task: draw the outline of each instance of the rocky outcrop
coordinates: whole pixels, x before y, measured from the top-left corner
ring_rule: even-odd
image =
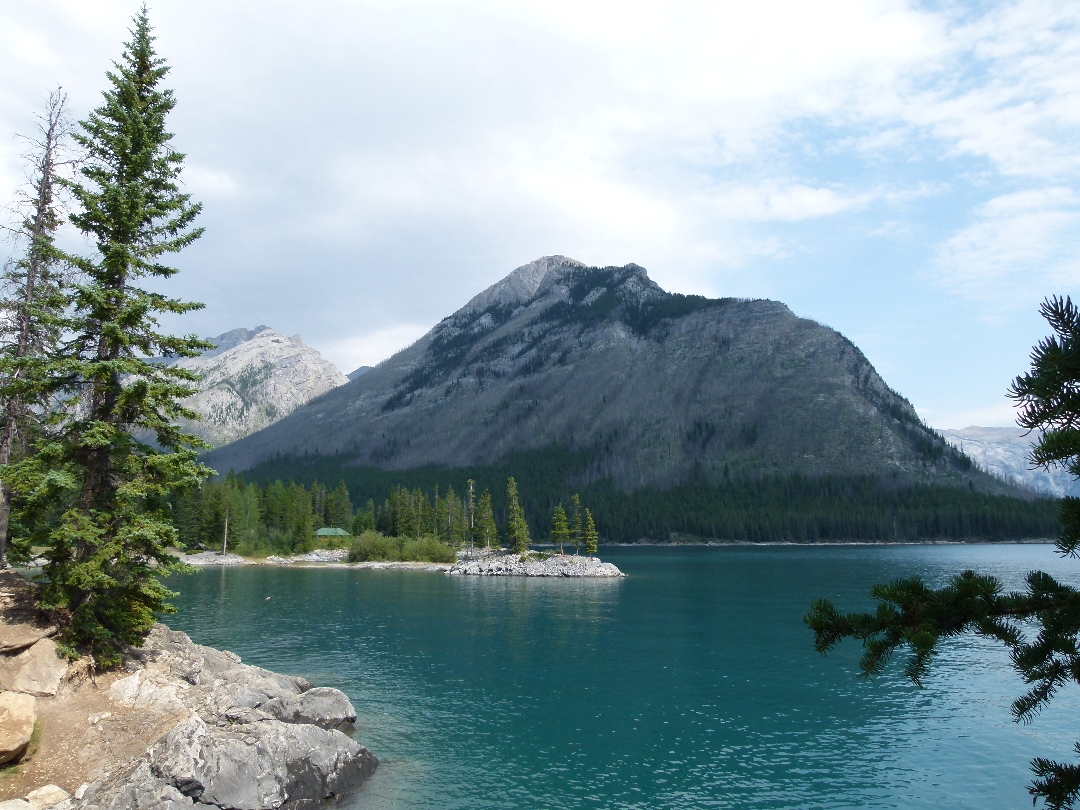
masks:
[[[254,564],[253,561],[238,555],[229,553],[223,554],[219,552],[208,551],[195,554],[188,554],[181,558],[183,562],[196,566],[202,567],[207,566],[228,566],[247,565]]]
[[[140,757],[101,781],[84,787],[59,806],[65,810],[118,810],[215,807],[248,810],[298,809],[312,807],[357,788],[378,766],[376,757],[338,729],[354,721],[356,714],[344,693],[330,688],[314,689],[308,681],[243,664],[235,654],[193,644],[186,635],[156,624],[143,647],[131,651],[130,665],[136,671],[111,685],[109,697],[120,706],[159,715],[170,713],[182,719]]]
[[[278,565],[287,565],[297,563],[326,563],[341,562],[348,557],[348,549],[318,549],[308,553],[287,557],[283,557],[271,555],[266,558],[266,563]]]
[[[200,414],[203,419],[197,422],[183,421],[183,426],[216,446],[228,443],[273,424],[310,400],[348,382],[348,378],[314,349],[307,346],[299,335],[287,337],[265,326],[255,330],[237,329],[211,340],[218,347],[198,357],[178,360],[175,365],[202,375],[197,392],[184,403]]]
[[[17,759],[25,752],[30,742],[37,718],[35,697],[29,695],[13,692],[0,692],[0,764]]]
[[[515,553],[459,561],[446,572],[452,575],[502,576],[612,578],[625,576],[614,564],[601,562],[598,558],[578,555],[556,555],[548,557],[530,556],[523,558]]]
[[[50,638],[45,638],[38,641],[29,648],[14,656],[6,657],[0,661],[0,686],[8,690],[35,696],[50,696],[56,694],[61,681],[68,669],[68,661],[59,654],[56,643]]]

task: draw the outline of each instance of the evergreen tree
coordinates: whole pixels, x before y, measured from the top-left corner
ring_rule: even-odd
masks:
[[[570,532],[566,514],[562,504],[557,504],[554,509],[552,521],[552,526],[551,539],[552,543],[558,546],[560,555],[563,554],[563,545],[570,540]]]
[[[859,666],[866,676],[882,673],[897,650],[906,649],[911,653],[903,674],[920,687],[928,673],[940,639],[971,632],[1002,642],[1010,651],[1013,664],[1032,688],[1012,703],[1012,714],[1017,721],[1030,722],[1067,682],[1080,683],[1080,591],[1038,571],[1027,574],[1027,591],[1005,593],[998,578],[964,570],[941,589],[928,588],[919,577],[873,586],[871,593],[879,602],[876,612],[840,614],[828,600],[817,600],[803,619],[815,633],[815,648],[824,654],[845,638],[859,639],[865,648]],[[1017,424],[1042,433],[1030,456],[1032,463],[1048,469],[1055,464],[1080,477],[1080,404],[1075,396],[1080,387],[1080,312],[1070,299],[1054,298],[1044,301],[1041,310],[1056,334],[1040,342],[1032,351],[1032,371],[1015,379],[1008,394],[1022,406]],[[1080,765],[1035,758],[1031,764],[1036,777],[1028,789],[1034,800],[1042,798],[1051,810],[1075,807],[1080,796]],[[1056,545],[1062,556],[1075,556],[1080,548],[1080,499],[1070,496],[1060,500],[1061,533]],[[1025,625],[1038,631],[1033,637],[1024,632]]]
[[[376,530],[376,512],[374,503],[372,499],[368,499],[367,503],[364,509],[358,511],[354,517],[351,529],[353,535],[358,536],[367,531],[372,531]]]
[[[60,641],[70,650],[88,650],[103,666],[119,662],[122,644],[139,644],[159,614],[172,611],[160,577],[181,565],[165,549],[176,541],[168,497],[173,490],[194,485],[210,471],[198,462],[197,450],[206,444],[176,427],[178,420],[198,416],[180,403],[193,392],[194,373],[169,365],[146,361],[151,356],[194,356],[211,345],[192,337],[182,338],[156,332],[158,317],[200,308],[137,286],[145,278],[157,286],[178,271],[161,263],[164,255],[181,250],[202,233],[191,225],[200,208],[176,185],[184,156],[172,149],[164,120],[175,104],[171,91],[158,88],[169,68],[155,53],[145,6],[135,17],[131,40],[111,73],[103,105],[89,115],[74,138],[87,154],[77,180],[67,184],[79,210],[70,219],[96,246],[95,257],[65,256],[82,274],[61,327],[64,341],[45,388],[58,404],[51,416],[57,432],[41,443],[23,477],[32,506],[62,506],[62,517],[49,536],[43,606],[67,617]],[[157,446],[137,440],[149,432]]]
[[[592,515],[589,509],[585,509],[585,515],[584,528],[582,533],[582,537],[585,553],[589,555],[597,554],[598,549],[599,542],[598,535]]]
[[[480,497],[477,509],[477,541],[482,547],[500,549],[500,542],[492,505],[492,498],[489,490],[485,490]]]
[[[582,548],[583,536],[583,523],[580,498],[578,494],[574,494],[571,499],[573,508],[572,516],[570,524],[570,540],[575,546],[575,554],[579,554]]]
[[[31,433],[41,426],[35,415],[47,412],[50,404],[45,396],[50,355],[55,351],[60,336],[58,324],[66,303],[54,240],[61,221],[57,200],[60,183],[59,170],[65,164],[64,155],[69,126],[65,111],[66,96],[57,91],[50,94],[37,137],[30,139],[30,179],[16,235],[25,246],[25,255],[7,265],[3,278],[5,296],[0,317],[6,326],[3,345],[0,349],[0,528],[0,569],[6,567],[13,493],[9,465],[25,456],[34,438]],[[26,557],[25,549],[17,556]]]
[[[476,507],[474,491],[475,487],[475,481],[469,478],[463,505],[466,543],[470,544],[475,544],[478,542],[476,538]]]
[[[506,531],[508,543],[512,551],[519,554],[524,554],[528,552],[530,540],[528,528],[523,509],[519,503],[517,485],[514,477],[508,478],[507,490],[508,510]]]
[[[351,529],[353,518],[353,511],[349,493],[343,481],[336,488],[326,494],[325,513],[325,525],[340,528],[347,531]]]

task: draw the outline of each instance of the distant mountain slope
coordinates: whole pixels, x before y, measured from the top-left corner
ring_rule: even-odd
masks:
[[[1067,472],[1061,469],[1054,469],[1050,471],[1030,469],[1028,457],[1032,445],[1038,438],[1037,434],[1026,435],[1018,428],[986,427],[970,426],[960,430],[943,430],[939,431],[949,444],[959,449],[974,460],[981,468],[1005,479],[1030,487],[1034,490],[1058,497],[1080,495],[1080,484]]]
[[[273,424],[313,398],[347,382],[347,378],[315,350],[305,345],[299,335],[288,338],[264,325],[253,330],[235,329],[210,340],[217,346],[198,357],[180,359],[176,365],[199,373],[202,377],[198,392],[185,403],[204,417],[200,422],[184,422],[184,427],[201,436],[215,446],[223,445]]]
[[[887,386],[858,348],[836,331],[794,315],[785,305],[768,300],[710,299],[664,292],[639,266],[597,268],[555,255],[522,266],[435,326],[427,335],[362,376],[304,406],[269,428],[208,454],[208,462],[218,470],[244,470],[278,455],[338,454],[347,465],[403,470],[431,464],[453,467],[499,463],[515,452],[559,448],[590,460],[576,475],[579,483],[606,479],[623,489],[670,486],[692,477],[709,480],[776,474],[875,474],[902,482],[954,482],[992,491],[1011,490],[972,468],[970,461],[920,422],[911,405]]]

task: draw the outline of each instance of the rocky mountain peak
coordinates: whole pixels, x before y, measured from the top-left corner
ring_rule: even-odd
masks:
[[[201,375],[196,393],[185,403],[203,417],[200,421],[183,423],[185,428],[217,446],[236,440],[276,422],[310,400],[349,381],[344,374],[312,348],[306,345],[300,335],[288,337],[266,326],[259,326],[252,330],[241,328],[232,330],[210,340],[217,347],[195,358],[185,358],[176,362],[177,366],[191,370]]]
[[[517,268],[505,277],[474,297],[458,314],[482,312],[494,306],[517,306],[523,304],[533,298],[547,279],[560,277],[573,270],[587,267],[582,262],[560,255],[542,257]]]

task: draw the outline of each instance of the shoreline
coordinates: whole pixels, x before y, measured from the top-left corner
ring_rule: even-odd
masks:
[[[322,568],[446,572],[458,563],[406,561],[367,561],[350,563],[340,559],[293,559],[271,556],[265,557],[244,557],[230,553],[223,556],[218,552],[201,552],[191,555],[177,554],[181,561],[198,568],[249,566],[288,568]],[[841,541],[796,542],[790,541],[683,541],[659,542],[605,543],[604,548],[715,548],[778,547],[801,548],[922,546],[1009,545],[1054,545],[1057,540],[1046,538],[1018,540],[993,540]],[[547,549],[555,546],[536,543],[533,548]]]

